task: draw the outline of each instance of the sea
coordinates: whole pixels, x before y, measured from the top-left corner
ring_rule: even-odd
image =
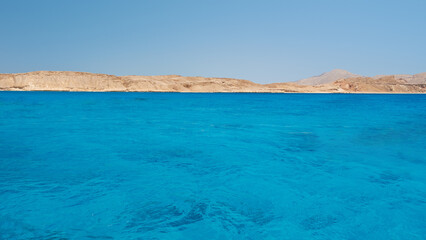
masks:
[[[0,92],[0,239],[209,239],[340,239],[409,239],[426,239],[426,94],[279,94],[243,93],[136,93]]]

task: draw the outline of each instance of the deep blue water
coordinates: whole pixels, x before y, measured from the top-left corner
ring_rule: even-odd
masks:
[[[290,239],[426,239],[426,95],[283,94],[190,94],[168,93],[70,93],[48,92],[0,92],[0,239]]]

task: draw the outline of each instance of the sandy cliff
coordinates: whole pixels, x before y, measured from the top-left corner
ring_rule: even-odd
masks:
[[[111,91],[160,92],[246,92],[307,93],[354,93],[371,92],[384,93],[388,92],[397,93],[426,93],[426,84],[412,84],[402,78],[393,76],[384,76],[371,78],[365,77],[344,78],[331,83],[315,85],[302,85],[295,83],[287,83],[257,84],[250,81],[237,79],[225,78],[186,77],[178,75],[154,76],[118,76],[103,74],[97,74],[80,72],[50,71],[35,72],[12,74],[0,74],[0,90],[7,91],[100,91],[98,92]]]

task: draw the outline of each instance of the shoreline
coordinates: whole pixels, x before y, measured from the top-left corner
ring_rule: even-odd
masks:
[[[2,92],[46,92],[69,93],[167,93],[196,94],[368,94],[375,95],[394,94],[398,95],[403,94],[409,94],[411,95],[416,94],[421,95],[426,94],[426,92],[414,92],[416,93],[410,92],[265,92],[242,92],[244,91],[238,92],[239,91],[233,92],[199,92],[193,91],[195,92],[183,91],[82,91],[76,90],[78,91],[66,90],[0,90],[0,94]]]

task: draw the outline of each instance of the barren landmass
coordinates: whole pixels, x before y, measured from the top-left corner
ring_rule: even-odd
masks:
[[[81,72],[57,71],[39,71],[35,72],[10,74],[0,74],[0,90],[5,91],[71,91],[94,92],[112,92],[116,91],[125,92],[249,92],[282,93],[426,93],[426,73],[414,75],[396,75],[369,77],[364,77],[356,75],[358,77],[350,77],[354,75],[344,73],[350,78],[342,78],[335,81],[323,84],[305,85],[294,82],[263,84],[259,84],[246,80],[227,78],[188,77],[177,75],[153,76],[118,76],[112,75]]]

